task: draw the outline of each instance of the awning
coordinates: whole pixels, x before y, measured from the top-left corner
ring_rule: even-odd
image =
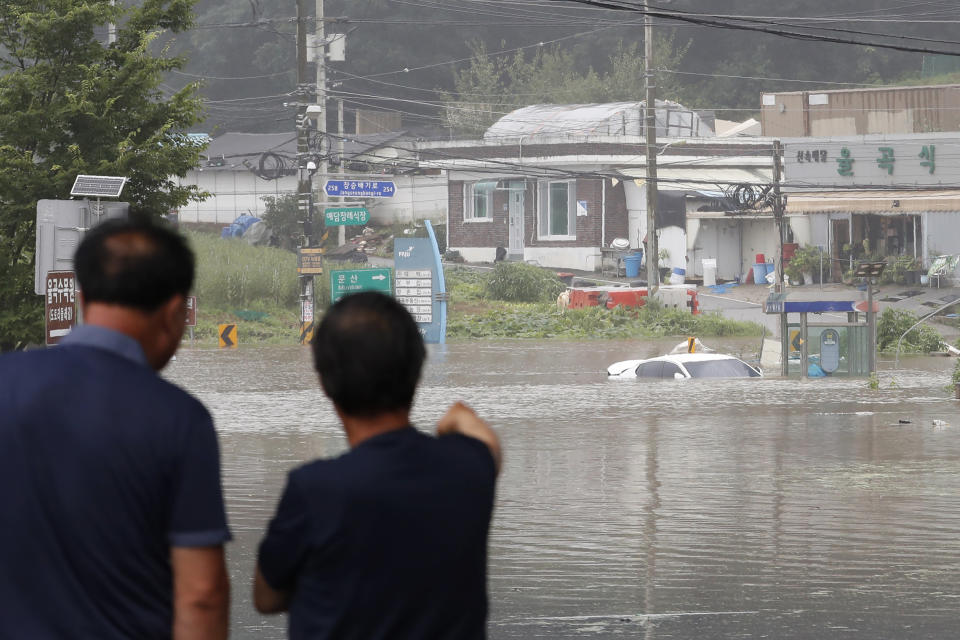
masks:
[[[934,211],[960,211],[960,191],[859,191],[788,194],[786,213],[829,213],[833,212],[854,213],[867,213],[896,215]]]
[[[747,183],[752,184],[769,184],[772,180],[772,170],[759,168],[711,167],[705,166],[701,167],[691,166],[679,167],[667,165],[657,167],[659,190],[704,191],[722,190],[727,186]],[[617,169],[621,175],[634,179],[646,179],[646,169],[643,167]]]

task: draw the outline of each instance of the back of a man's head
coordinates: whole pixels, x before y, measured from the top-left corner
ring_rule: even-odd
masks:
[[[425,347],[417,325],[405,308],[391,297],[379,293],[365,292],[344,297],[326,312],[313,341],[314,364],[325,392],[338,408],[349,416],[372,417],[383,413],[411,408],[426,353]]]
[[[138,217],[127,220],[109,220],[92,229],[84,238],[74,255],[74,264],[80,287],[86,303],[98,303],[113,304],[149,312],[155,311],[176,294],[188,295],[194,281],[195,261],[193,253],[183,237],[169,228],[145,218]]]

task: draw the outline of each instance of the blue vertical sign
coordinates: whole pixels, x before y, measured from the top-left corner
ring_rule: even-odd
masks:
[[[429,238],[409,238],[399,237],[394,240],[395,266],[394,272],[395,276],[394,290],[396,299],[408,309],[417,323],[425,342],[441,344],[445,342],[446,324],[446,293],[441,261],[431,224],[426,220]]]

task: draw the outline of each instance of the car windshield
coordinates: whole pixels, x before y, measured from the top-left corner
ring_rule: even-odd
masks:
[[[692,378],[715,378],[738,377],[759,377],[760,375],[757,371],[745,363],[736,359],[731,358],[729,359],[701,361],[695,362],[687,362],[683,364]]]

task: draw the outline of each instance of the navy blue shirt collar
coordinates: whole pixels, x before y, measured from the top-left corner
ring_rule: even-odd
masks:
[[[102,349],[139,364],[149,366],[146,356],[141,346],[135,339],[121,332],[95,325],[77,325],[59,343],[63,345],[72,345],[87,346]]]

